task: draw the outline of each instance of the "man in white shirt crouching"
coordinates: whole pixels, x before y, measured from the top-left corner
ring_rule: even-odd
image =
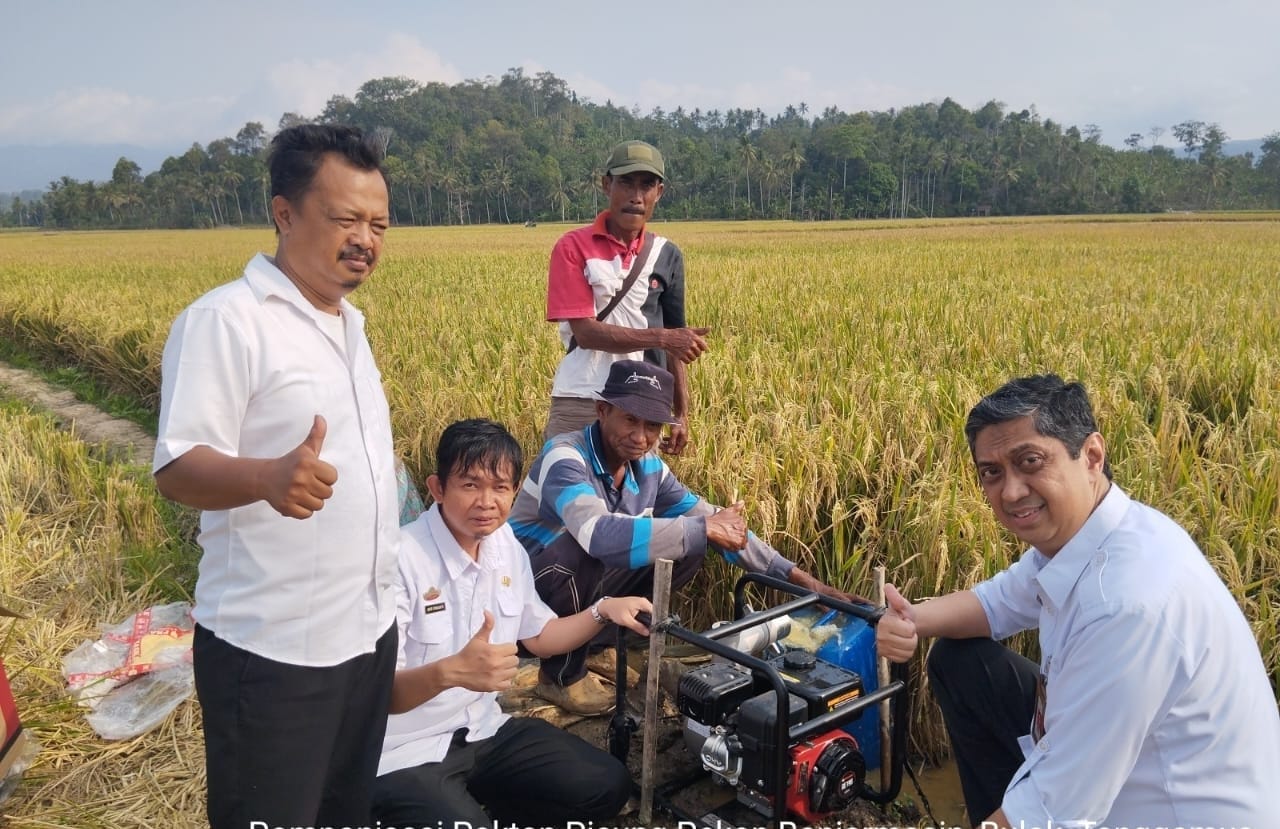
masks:
[[[626,767],[611,755],[540,719],[511,717],[502,712],[496,698],[517,673],[517,641],[538,657],[562,653],[583,645],[611,622],[647,636],[636,615],[653,610],[645,597],[602,598],[580,613],[560,618],[542,602],[536,591],[527,553],[506,522],[524,469],[521,447],[502,425],[486,420],[464,420],[446,427],[437,446],[436,471],[426,482],[435,503],[402,531],[397,604],[400,650],[385,741],[374,791],[373,817],[383,825],[439,826],[509,824],[536,826],[608,820],[618,814],[633,789]]]
[[[1280,717],[1256,641],[1238,605],[1192,539],[1166,515],[1129,498],[1113,481],[1085,388],[1049,374],[1013,380],[983,399],[970,411],[965,429],[980,484],[997,519],[1030,548],[1011,567],[971,589],[913,605],[887,586],[888,610],[876,630],[879,654],[901,663],[912,656],[919,636],[939,636],[928,657],[930,681],[951,737],[971,823],[981,827],[1273,826],[1280,817]],[[1038,627],[1042,661],[1038,666],[994,641]]]

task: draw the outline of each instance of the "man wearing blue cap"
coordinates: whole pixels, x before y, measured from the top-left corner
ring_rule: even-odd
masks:
[[[593,608],[609,596],[652,595],[654,560],[674,559],[672,589],[678,589],[694,578],[710,545],[732,563],[749,571],[766,573],[811,591],[848,600],[855,598],[819,581],[747,530],[740,502],[726,508],[716,507],[687,489],[654,451],[665,426],[673,423],[673,374],[649,362],[621,359],[612,364],[602,390],[595,395],[596,418],[589,426],[553,437],[533,463],[513,507],[509,524],[530,555],[537,593],[561,617]],[[612,676],[608,633],[602,633],[586,645],[562,655],[543,658],[537,694],[571,712],[587,715],[606,713],[613,706],[614,696],[595,675]]]

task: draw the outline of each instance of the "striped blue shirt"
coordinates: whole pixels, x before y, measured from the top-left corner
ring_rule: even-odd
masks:
[[[621,487],[615,485],[612,472],[605,465],[598,422],[583,429],[553,437],[533,462],[512,509],[509,522],[515,534],[532,557],[566,544],[578,547],[610,569],[640,569],[660,558],[676,560],[705,552],[708,547],[705,518],[719,510],[684,486],[655,452],[627,464]],[[786,579],[794,564],[750,532],[746,549],[736,552],[719,551],[729,562],[748,570]]]

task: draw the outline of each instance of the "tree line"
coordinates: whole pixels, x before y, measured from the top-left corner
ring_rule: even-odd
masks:
[[[803,102],[770,117],[758,109],[641,111],[580,100],[564,81],[547,71],[533,76],[513,68],[502,76],[447,85],[391,76],[367,81],[351,98],[334,95],[315,118],[284,113],[277,128],[306,121],[356,124],[375,135],[385,148],[394,222],[403,226],[590,219],[602,205],[598,185],[601,162],[614,142],[638,137],[658,146],[666,158],[669,180],[659,215],[674,219],[829,219],[1097,213],[1280,208],[1280,131],[1267,136],[1260,155],[1225,156],[1226,135],[1217,125],[1192,120],[1127,136],[1123,151],[1104,144],[1097,126],[1066,127],[1031,108],[1015,112],[992,100],[973,112],[950,99],[880,112],[846,113],[832,106],[815,115]],[[270,194],[264,155],[271,135],[261,122],[249,122],[236,133],[164,160],[159,170],[144,176],[137,163],[122,157],[105,183],[61,177],[36,201],[17,199],[0,213],[0,225],[58,228],[178,228],[268,224]],[[1186,152],[1159,143],[1166,133]]]

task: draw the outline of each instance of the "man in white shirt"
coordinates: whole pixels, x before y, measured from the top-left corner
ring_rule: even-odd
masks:
[[[202,554],[195,594],[193,659],[205,734],[209,821],[215,829],[247,829],[252,825],[359,825],[366,822],[395,663],[393,577],[399,540],[396,480],[388,408],[363,327],[363,317],[345,298],[374,271],[389,221],[388,194],[377,146],[352,127],[306,125],[281,131],[272,142],[269,163],[278,246],[274,257],[257,255],[237,279],[192,302],[173,324],[163,356],[159,431],[153,469],[159,491],[175,501],[200,509]]]
[[[437,446],[436,470],[426,481],[435,504],[404,529],[399,568],[397,612],[401,644],[384,747],[374,788],[374,819],[384,826],[413,826],[562,825],[570,821],[588,825],[616,817],[633,789],[626,767],[611,755],[540,719],[511,717],[501,711],[496,696],[517,674],[517,641],[536,656],[549,656],[581,646],[612,622],[647,636],[636,614],[653,610],[645,597],[604,597],[582,612],[560,619],[537,595],[527,554],[506,523],[523,469],[521,447],[502,425],[488,420],[464,420],[446,427]]]
[[[928,657],[929,675],[955,751],[970,820],[981,827],[1213,826],[1258,827],[1274,825],[1280,812],[1280,718],[1255,639],[1237,604],[1191,538],[1167,516],[1131,499],[1112,482],[1103,442],[1083,386],[1048,375],[1014,379],[978,403],[969,414],[965,430],[981,486],[998,520],[1031,548],[1007,570],[971,589],[913,605],[888,586],[888,610],[877,629],[878,652],[896,662],[910,658],[921,635],[939,637]],[[1034,627],[1039,629],[1040,667],[994,641]]]

